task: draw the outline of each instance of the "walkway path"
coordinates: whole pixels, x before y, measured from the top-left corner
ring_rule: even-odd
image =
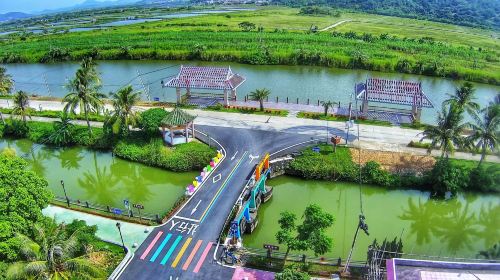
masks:
[[[348,20],[344,20],[331,25],[319,30],[320,32],[329,30],[330,29],[335,27],[344,23],[352,21],[349,18]]]
[[[202,125],[269,131],[295,133],[299,135],[306,135],[327,138],[327,131],[326,127],[328,126],[328,136],[337,135],[346,138],[345,122],[337,122],[298,118],[276,117],[271,117],[264,115],[257,115],[207,111],[196,109],[186,111],[197,116],[196,123]],[[423,131],[411,129],[406,129],[399,127],[388,127],[359,124],[361,143],[362,148],[385,151],[402,152],[406,152],[421,155],[426,155],[426,149],[413,148],[407,147],[410,141],[419,141],[421,137],[418,135]],[[37,109],[41,106],[45,110],[62,110],[64,105],[57,101],[31,101],[30,106]],[[473,155],[469,153],[456,152],[452,157],[459,159],[479,160],[481,155]],[[354,146],[358,145],[357,137],[352,136],[357,134],[357,125],[349,131],[349,141]],[[488,156],[485,160],[500,163],[500,158],[496,156]],[[7,107],[7,100],[0,100],[0,107]],[[33,117],[34,120],[42,120],[53,121],[53,119],[45,118]],[[149,109],[151,107],[135,107],[139,110]],[[432,155],[436,156],[440,155],[439,151],[433,151]],[[92,123],[96,126],[102,126],[102,123]],[[76,121],[80,124],[84,124],[84,121]]]

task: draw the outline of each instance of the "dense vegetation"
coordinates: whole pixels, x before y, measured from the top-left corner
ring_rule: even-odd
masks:
[[[124,59],[136,59],[232,61],[250,64],[315,65],[353,69],[352,68],[391,72],[401,72],[468,80],[499,85],[500,78],[497,44],[490,41],[486,44],[472,44],[461,39],[462,44],[452,44],[434,39],[424,35],[418,36],[414,34],[399,36],[389,33],[384,34],[352,32],[309,32],[310,25],[320,22],[327,25],[341,19],[328,17],[306,16],[299,15],[297,10],[269,10],[236,13],[224,16],[218,15],[197,18],[196,23],[186,19],[178,19],[165,22],[146,23],[140,26],[131,26],[98,31],[40,36],[16,37],[0,44],[0,62],[6,63],[21,62],[43,62],[77,60],[89,55],[101,60]],[[259,31],[242,32],[238,25],[243,22],[249,22],[261,27]],[[272,26],[282,26],[281,21],[287,20],[289,30]],[[402,27],[390,29],[399,33]],[[491,38],[479,41],[475,37],[472,42],[482,42]],[[294,22],[302,24],[299,31]],[[268,19],[276,19],[276,24]],[[420,30],[418,34],[427,34]],[[450,36],[456,33],[449,32]]]
[[[69,224],[62,224],[58,225],[51,219],[43,216],[41,210],[47,206],[52,194],[48,191],[46,180],[35,173],[26,169],[27,163],[20,158],[16,157],[7,150],[0,155],[0,273],[0,279],[35,279],[36,277],[46,279],[74,279],[103,278],[111,273],[123,256],[122,248],[102,241],[96,238],[95,234],[97,229],[95,226],[89,227],[82,221],[74,221]]]
[[[500,2],[496,1],[482,0],[446,0],[442,1],[422,0],[408,0],[404,1],[396,0],[315,0],[272,0],[272,2],[291,6],[318,5],[326,5],[338,8],[349,9],[371,13],[404,17],[416,18],[449,23],[471,26],[479,26],[500,28]]]
[[[296,157],[286,170],[287,174],[304,178],[336,181],[359,182],[360,176],[363,183],[391,188],[410,188],[431,191],[434,196],[442,196],[447,192],[454,194],[460,191],[500,192],[500,165],[496,164],[473,166],[468,165],[464,166],[458,161],[452,161],[447,158],[439,159],[432,170],[423,174],[393,174],[382,169],[378,163],[371,161],[360,167],[354,163],[348,148],[338,147],[335,153],[330,145],[320,145],[320,154],[306,148],[300,156]]]

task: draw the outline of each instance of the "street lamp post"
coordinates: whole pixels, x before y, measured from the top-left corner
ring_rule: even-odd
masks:
[[[116,224],[116,226],[119,232],[122,244],[122,247],[125,253],[127,252],[124,242],[123,237],[121,231],[121,225],[118,221]]]
[[[63,180],[60,181],[60,182],[62,186],[64,193],[68,208],[70,207],[70,202],[65,189],[65,185]]]
[[[346,273],[348,272],[348,267],[349,267],[352,255],[355,245],[358,236],[359,230],[360,229],[362,229],[368,236],[369,234],[368,230],[368,226],[365,222],[365,216],[362,214],[360,214],[358,223],[351,248],[347,259],[345,267],[343,272]]]

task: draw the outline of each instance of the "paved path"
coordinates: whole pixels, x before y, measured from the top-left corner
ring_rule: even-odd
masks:
[[[205,182],[188,202],[169,220],[164,224],[154,229],[138,249],[130,263],[119,277],[122,279],[231,279],[234,273],[234,268],[221,266],[214,261],[214,253],[216,249],[217,239],[226,219],[243,188],[254,167],[265,152],[276,152],[298,143],[311,141],[310,137],[302,135],[236,128],[226,128],[203,126],[198,125],[198,130],[210,135],[221,144],[225,158],[209,176]],[[297,150],[307,144],[303,143],[290,149]]]
[[[323,137],[327,140],[327,125],[328,127],[328,136],[337,135],[346,138],[346,131],[344,122],[329,122],[317,120],[298,118],[276,117],[271,117],[264,115],[256,115],[207,111],[195,109],[193,110],[187,110],[190,114],[197,115],[196,124],[214,126],[234,128],[241,128],[276,132],[295,133],[299,135],[307,135],[315,137]],[[406,152],[421,155],[427,154],[425,149],[414,148],[406,147],[410,141],[420,141],[419,135],[422,131],[397,127],[386,127],[360,124],[360,129],[361,147],[365,149],[399,152]],[[62,110],[63,104],[57,101],[31,101],[30,106],[37,109],[41,106],[45,110]],[[456,152],[452,157],[459,159],[479,160],[481,155],[473,155],[469,153]],[[357,137],[352,136],[357,134],[357,125],[349,131],[349,142],[354,146],[358,145]],[[496,156],[488,156],[485,160],[493,162],[500,162],[500,158]],[[0,107],[7,107],[7,100],[0,100]],[[432,155],[436,156],[440,155],[440,151],[433,151]],[[136,107],[137,110],[144,110],[150,107]],[[37,118],[33,117],[34,120],[44,120],[44,118]],[[99,123],[93,123],[97,126],[103,126]],[[52,121],[46,117],[45,120]],[[84,123],[81,120],[77,123]],[[109,105],[108,109],[112,109]]]
[[[320,32],[329,30],[330,29],[342,24],[348,22],[352,21],[350,19],[348,20],[344,20],[331,25],[319,30]]]

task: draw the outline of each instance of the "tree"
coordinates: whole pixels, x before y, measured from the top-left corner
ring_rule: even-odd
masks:
[[[296,215],[290,212],[286,211],[281,213],[280,214],[280,218],[278,221],[279,227],[280,225],[280,230],[276,233],[275,237],[279,244],[286,244],[287,248],[284,258],[284,262],[286,263],[288,255],[290,250],[294,250],[298,249],[298,242],[296,239],[296,226],[295,224],[296,220]]]
[[[11,75],[7,74],[6,69],[7,68],[1,67],[0,68],[0,95],[8,95],[11,91],[13,87],[13,81]]]
[[[277,280],[307,280],[311,279],[309,275],[305,272],[302,272],[295,269],[290,268],[286,268],[281,272],[276,274],[274,279]]]
[[[471,114],[479,109],[479,104],[474,101],[475,99],[474,95],[475,91],[474,86],[470,82],[466,82],[458,88],[457,88],[454,95],[448,95],[451,97],[443,102],[443,103],[447,105],[454,105],[451,107],[457,109],[459,114],[461,114],[466,111]]]
[[[61,111],[60,116],[60,120],[56,121],[54,121],[53,126],[54,130],[53,139],[53,143],[57,145],[68,145],[66,144],[73,142],[74,127],[67,113]]]
[[[489,260],[496,260],[500,259],[500,243],[496,243],[490,248],[486,250],[480,251],[477,256],[481,256]]]
[[[464,168],[459,166],[454,166],[446,156],[446,158],[440,157],[436,162],[432,170],[426,174],[426,180],[427,184],[431,187],[433,192],[432,195],[439,197],[444,197],[449,190],[452,194],[456,194],[458,190],[464,189],[467,185],[468,179],[468,175]]]
[[[485,108],[481,110],[476,112],[472,112],[471,116],[473,117],[474,123],[468,123],[468,126],[474,131],[467,139],[469,144],[472,145],[481,150],[481,158],[478,164],[479,166],[486,157],[487,151],[489,150],[494,152],[498,146],[500,138],[499,125],[500,127],[500,115],[498,111],[494,108],[490,109],[489,108]]]
[[[324,110],[324,115],[327,116],[328,114],[328,110],[334,106],[334,103],[331,101],[321,101],[321,105],[323,106]]]
[[[80,247],[80,241],[78,237],[79,230],[74,231],[71,235],[67,235],[66,230],[66,225],[63,223],[58,225],[53,221],[45,223],[45,227],[35,226],[36,236],[36,242],[25,235],[17,235],[24,245],[20,252],[24,261],[14,263],[10,265],[7,271],[7,279],[24,279],[28,278],[45,279],[74,279],[105,277],[104,271],[98,267],[98,261],[93,261],[90,257],[92,253],[82,255],[78,254]]]
[[[86,120],[89,132],[89,135],[92,135],[92,130],[90,125],[89,116],[88,116],[90,112],[98,112],[103,104],[101,99],[105,96],[97,91],[100,89],[100,79],[97,71],[95,62],[90,57],[82,60],[80,68],[76,71],[75,78],[68,83],[66,87],[70,92],[63,98],[63,102],[67,102],[64,108],[65,113],[71,112],[75,114],[76,107],[79,107],[80,111],[80,115],[83,111]]]
[[[159,133],[159,128],[161,125],[161,121],[166,117],[167,113],[164,109],[160,108],[153,108],[145,111],[141,113],[140,118],[139,124],[143,131],[151,135],[158,135]]]
[[[31,109],[29,106],[29,98],[27,94],[23,91],[18,91],[15,95],[13,101],[13,108],[12,113],[13,115],[17,115],[22,119],[25,124],[26,122],[26,117],[32,118],[31,117]]]
[[[422,132],[423,136],[420,141],[427,139],[431,139],[431,144],[428,150],[429,153],[435,148],[439,146],[442,152],[441,157],[445,156],[448,157],[449,153],[453,153],[456,145],[458,147],[463,147],[465,143],[465,139],[463,135],[463,131],[468,125],[460,123],[463,118],[463,114],[458,114],[453,104],[447,106],[443,104],[441,112],[438,113],[437,126],[431,126]]]
[[[123,133],[128,133],[130,130],[130,125],[135,126],[138,120],[138,116],[132,109],[135,104],[139,101],[141,92],[134,92],[131,85],[126,87],[119,90],[118,92],[111,94],[112,102],[114,109],[112,119],[113,125],[115,132],[118,130]]]
[[[264,88],[260,89],[256,89],[255,91],[251,92],[250,98],[255,101],[259,101],[260,107],[260,111],[264,111],[264,103],[263,105],[264,100],[269,97],[270,93],[270,92],[268,89]]]
[[[32,224],[36,223],[44,219],[41,210],[47,206],[52,197],[52,193],[48,189],[48,182],[34,172],[27,169],[27,163],[23,159],[16,157],[7,157],[0,154],[0,259],[5,260],[16,260],[18,256],[17,250],[23,245],[15,238],[15,233],[28,234]]]
[[[256,28],[256,25],[253,23],[246,21],[242,22],[241,21],[238,25],[244,32],[248,32]]]
[[[299,249],[306,250],[312,250],[316,256],[327,253],[333,247],[333,240],[325,233],[326,229],[333,225],[334,219],[332,215],[322,210],[321,207],[316,204],[310,204],[305,210],[303,216],[303,223],[297,227],[298,237],[297,235]]]

